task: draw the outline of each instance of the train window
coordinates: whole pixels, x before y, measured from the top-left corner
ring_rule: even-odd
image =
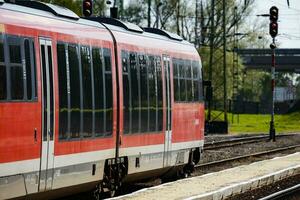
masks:
[[[138,133],[139,131],[139,125],[140,127],[139,120],[140,103],[139,98],[139,71],[137,65],[137,57],[136,53],[130,53],[129,57],[130,63],[130,69],[129,69],[131,84],[131,103],[132,117],[131,126],[132,124],[131,131],[133,133]]]
[[[113,117],[112,103],[113,101],[112,86],[112,82],[111,63],[111,53],[110,49],[104,48],[103,49],[103,53],[105,64],[105,107],[105,122],[106,120],[105,125],[106,128],[105,133],[107,135],[112,135]]]
[[[68,115],[68,88],[67,90],[68,86],[67,87],[69,80],[67,74],[66,56],[65,45],[66,44],[58,44],[57,47],[58,70],[59,88],[59,138],[62,139],[67,139],[68,135],[68,122],[69,124]]]
[[[163,129],[163,100],[162,79],[162,70],[161,61],[161,57],[157,56],[156,57],[156,65],[157,83],[157,101],[158,105],[157,116],[157,124],[156,131],[162,131]]]
[[[141,122],[141,127],[140,131],[143,132],[148,132],[148,114],[149,108],[148,101],[149,103],[148,96],[149,92],[148,87],[148,75],[146,55],[139,55],[139,61],[140,79],[140,92],[141,98],[140,96],[141,102],[141,116],[140,118]]]
[[[191,62],[190,60],[186,60],[185,63],[186,79],[186,89],[187,101],[190,102],[194,100],[193,91],[193,86],[192,71],[192,67]]]
[[[156,131],[156,118],[157,120],[156,114],[158,109],[157,104],[157,78],[155,66],[155,57],[151,55],[149,56],[148,57],[149,62],[148,67],[148,75],[149,93],[149,131],[152,132]]]
[[[6,67],[4,61],[4,48],[3,41],[0,40],[0,100],[3,100],[7,98],[7,85],[6,80],[7,82],[6,77]],[[0,37],[1,39],[1,34]]]
[[[93,73],[94,85],[94,89],[95,115],[95,129],[94,129],[96,138],[97,137],[102,136],[104,132],[104,90],[105,90],[103,81],[104,79],[104,74],[102,56],[102,50],[98,48],[93,48],[92,52],[93,62]]]
[[[13,37],[8,37],[9,52],[10,70],[11,95],[11,99],[16,100],[23,100],[24,98],[24,77],[22,60],[21,55],[21,43],[20,45],[21,38]]]
[[[34,43],[32,39],[9,35],[4,37],[0,34],[0,70],[1,72],[0,77],[1,81],[0,96],[0,100],[16,100],[20,101],[35,100],[36,98],[36,81],[35,64]],[[9,91],[6,89],[9,88]]]
[[[185,75],[186,71],[185,68],[184,61],[180,59],[179,62],[179,67],[180,81],[179,86],[180,84],[180,100],[184,102],[185,101],[187,101],[186,96],[186,73]]]
[[[25,39],[24,42],[25,54],[26,70],[26,77],[27,93],[27,98],[29,99],[33,99],[32,86],[32,68],[31,60],[30,49],[30,44],[28,39]]]
[[[69,111],[71,114],[71,126],[70,130],[72,139],[73,138],[79,138],[80,136],[80,129],[81,123],[79,123],[81,118],[80,110],[81,108],[81,101],[80,103],[81,97],[81,89],[80,85],[79,62],[78,51],[78,47],[74,45],[70,45],[69,44],[68,49],[69,66],[70,80],[71,106]]]
[[[130,106],[131,102],[130,93],[130,83],[128,69],[128,64],[129,66],[128,59],[128,54],[126,51],[122,51],[122,59],[123,77],[123,126],[124,134],[126,134],[130,133],[130,125],[131,127],[130,119],[131,111]]]
[[[176,102],[179,102],[180,100],[180,80],[179,71],[178,66],[179,68],[178,61],[177,59],[173,59],[173,76],[174,92],[174,97]]]
[[[83,112],[82,110],[83,116],[83,131],[82,133],[83,137],[90,137],[92,136],[93,122],[93,115],[92,84],[91,61],[90,48],[82,45],[81,50],[81,68],[83,95]]]

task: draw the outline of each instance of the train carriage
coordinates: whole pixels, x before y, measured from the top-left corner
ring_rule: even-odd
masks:
[[[67,9],[58,6],[32,1],[17,1],[10,3],[0,0],[0,185],[0,199],[19,197],[48,198],[98,188],[115,192],[122,182],[158,177],[166,178],[172,176],[174,172],[188,173],[194,164],[199,161],[204,139],[204,108],[202,90],[201,61],[195,48],[178,36],[158,29],[140,27],[114,19],[95,17],[83,19]]]

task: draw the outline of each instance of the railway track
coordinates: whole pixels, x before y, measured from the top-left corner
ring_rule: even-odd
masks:
[[[246,155],[238,156],[230,158],[214,161],[197,165],[194,167],[198,169],[205,168],[213,166],[230,162],[238,161],[250,158],[263,156],[271,154],[278,153],[294,149],[300,147],[300,143],[299,145],[296,145],[285,147],[269,150],[256,153]]]
[[[204,145],[204,150],[214,150],[222,148],[231,147],[239,145],[254,143],[260,142],[269,139],[269,135],[261,135],[257,136],[252,136],[248,137],[236,138],[228,140],[224,140],[211,142],[206,142]],[[295,134],[282,134],[282,135],[275,136],[279,138],[284,137],[292,136]]]
[[[287,197],[300,192],[300,184],[293,186],[289,188],[285,189],[282,190],[265,197],[258,199],[261,200],[273,200],[282,199],[286,199],[286,197]]]

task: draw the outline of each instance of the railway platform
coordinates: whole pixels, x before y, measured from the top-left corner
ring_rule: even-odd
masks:
[[[208,174],[201,176],[184,179],[141,190],[131,194],[115,198],[113,199],[148,200],[164,199],[168,200],[172,199],[199,200],[220,200],[238,194],[276,182],[285,178],[300,174],[300,152],[299,152],[285,156],[257,162],[247,165],[240,166]]]

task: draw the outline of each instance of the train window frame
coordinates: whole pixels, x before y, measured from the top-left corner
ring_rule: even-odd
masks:
[[[62,133],[60,131],[61,126],[59,122],[59,142],[81,141],[85,141],[97,139],[102,138],[113,138],[113,122],[112,120],[111,127],[111,131],[107,134],[105,129],[105,112],[100,120],[102,124],[103,129],[100,134],[96,132],[96,117],[95,113],[98,105],[96,105],[96,99],[95,89],[97,84],[95,82],[95,77],[96,63],[94,63],[96,60],[94,53],[99,54],[97,58],[99,66],[98,66],[101,72],[101,84],[99,85],[102,91],[102,100],[103,108],[99,108],[104,110],[106,105],[105,102],[106,95],[105,78],[105,73],[108,73],[111,77],[111,96],[113,94],[112,63],[112,58],[111,49],[106,48],[109,52],[110,66],[109,71],[105,71],[105,63],[104,56],[103,47],[99,47],[95,46],[80,44],[69,43],[61,41],[57,41],[57,45],[63,45],[64,47],[66,73],[67,95],[68,102],[67,109],[70,110],[71,108],[71,93],[72,89],[70,81],[70,62],[69,47],[73,46],[77,47],[78,66],[79,70],[79,78],[80,96],[80,120],[79,137],[72,137],[72,134],[70,130],[71,117],[69,111],[68,112],[67,121],[68,125],[66,129],[65,137],[61,137]],[[83,106],[85,99],[83,88],[83,73],[82,68],[83,63],[81,51],[83,47],[88,48],[90,55],[90,61],[89,65],[90,69],[92,96],[92,129],[88,137],[85,137],[83,133],[84,123],[83,114],[84,106]],[[111,106],[111,113],[113,110],[113,96],[112,97]],[[60,66],[58,62],[58,69]],[[111,119],[113,120],[113,115]],[[60,91],[60,85],[59,88]]]
[[[26,36],[22,36],[2,33],[0,36],[0,40],[2,41],[4,53],[4,62],[2,62],[6,71],[6,98],[0,99],[0,103],[4,102],[17,103],[21,102],[34,103],[38,103],[37,82],[37,70],[35,50],[35,42],[36,42],[34,37]],[[11,78],[12,74],[12,68],[15,67],[21,68],[21,72],[19,75],[20,81],[22,85],[23,94],[22,98],[13,98]],[[19,55],[21,60],[17,63],[11,62],[10,51],[10,46],[19,46],[20,50]],[[29,41],[29,53],[25,48],[25,41]],[[27,82],[28,73],[27,69],[30,69],[30,73],[31,81]],[[30,87],[31,93],[31,98],[28,97],[28,91]],[[29,57],[30,61],[29,63],[26,58],[26,53],[28,59]]]
[[[144,52],[137,52],[133,51],[121,50],[122,66],[123,92],[123,135],[132,135],[153,134],[160,133],[163,129],[163,93],[162,76],[161,57],[157,55],[148,54]],[[147,80],[147,98],[144,93],[144,98],[147,99],[146,103],[147,121],[142,121],[141,113],[142,105],[141,98],[142,100],[142,95],[141,86],[142,76],[141,71],[146,69],[144,76],[146,82]],[[133,88],[130,86],[134,85],[132,82],[132,73],[136,73],[137,84],[134,84],[137,86],[138,112],[138,122],[133,122],[133,112],[132,112],[134,108],[132,102],[133,98],[132,93]],[[161,83],[160,87],[161,91],[161,121],[159,124],[158,115],[159,110],[158,95],[158,80],[157,75],[159,72]],[[150,108],[153,102],[150,102],[150,93],[154,93],[155,95],[154,99],[155,103],[154,114],[154,119],[151,118]],[[153,91],[150,90],[150,86],[149,75],[154,83]],[[138,127],[138,130],[133,129],[133,123]],[[124,86],[125,81],[127,81],[128,86]],[[156,70],[158,66],[160,66],[160,70]],[[142,124],[146,127],[142,130]],[[150,125],[151,119],[154,124]],[[127,107],[125,107],[125,101],[127,102]],[[153,72],[150,71],[150,68],[153,68]],[[128,87],[128,91],[123,88]],[[125,95],[125,91],[129,93]],[[153,66],[149,66],[153,64]],[[125,98],[129,98],[125,100]],[[153,112],[152,115],[153,118]]]
[[[174,102],[177,103],[188,103],[203,102],[203,98],[202,79],[202,69],[200,61],[191,59],[185,59],[173,57],[172,60],[173,70],[173,74],[174,94]],[[179,86],[180,93],[182,92],[181,87],[180,80],[184,80],[185,81],[185,85],[187,85],[187,81],[191,81],[192,83],[191,87],[192,89],[192,98],[188,99],[188,95],[186,90],[186,99],[184,100],[181,99],[181,94],[180,96],[180,100],[176,99],[176,95],[175,97],[176,92],[175,79],[177,79]],[[188,77],[187,68],[187,64],[185,63],[190,63],[191,72],[190,77]],[[196,81],[198,85],[198,97],[196,97],[197,93],[195,93],[195,89],[194,85]],[[198,70],[196,76],[195,76],[194,72],[195,66]],[[175,67],[178,67],[177,71],[179,75],[175,75]],[[182,70],[179,66],[183,66]],[[181,74],[181,72],[184,72],[184,75]]]

